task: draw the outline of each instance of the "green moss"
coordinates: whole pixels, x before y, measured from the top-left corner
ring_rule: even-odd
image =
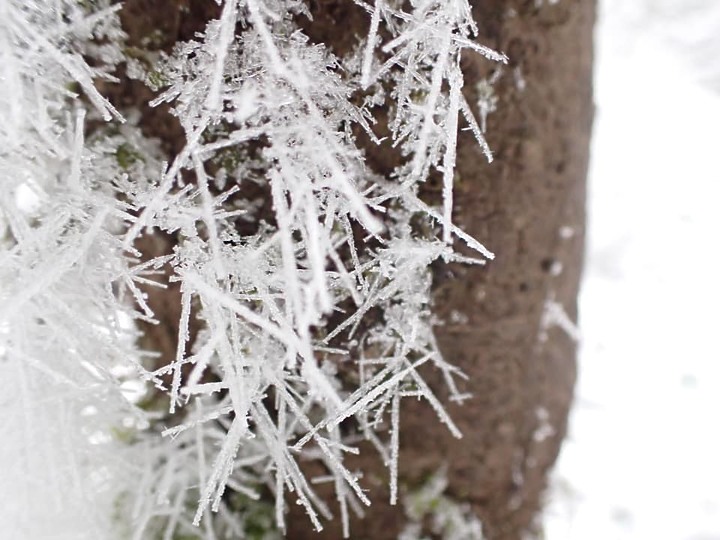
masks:
[[[153,412],[157,412],[161,411],[165,413],[168,409],[170,404],[170,397],[166,394],[156,390],[150,390],[142,399],[137,402],[137,406],[144,411]]]
[[[409,93],[409,98],[413,103],[421,105],[425,103],[429,92],[422,90],[414,90]]]
[[[147,74],[147,82],[150,88],[156,91],[168,85],[169,81],[165,75],[161,71],[157,70],[150,70]]]
[[[79,6],[87,12],[89,13],[94,12],[98,8],[98,4],[97,0],[79,0],[78,2]]]
[[[436,538],[447,540],[455,538],[466,538],[470,540],[480,540],[482,536],[482,527],[480,522],[473,512],[470,505],[444,493],[447,486],[447,481],[444,469],[440,469],[409,492],[406,489],[403,497],[406,515],[408,519],[408,526],[420,531],[430,533]]]
[[[243,159],[242,153],[233,147],[226,147],[218,151],[213,158],[213,162],[224,168],[229,173],[233,173],[241,163]]]
[[[122,143],[117,149],[115,154],[118,165],[124,170],[128,170],[132,165],[139,161],[144,161],[142,155],[135,149],[127,143]]]
[[[277,528],[275,520],[275,508],[273,503],[263,498],[254,500],[244,495],[236,493],[231,499],[231,507],[242,518],[244,537],[248,540],[279,540],[281,536]]]
[[[80,94],[81,88],[80,84],[76,81],[72,81],[65,86],[68,91],[74,94]]]
[[[111,427],[110,430],[113,437],[120,442],[127,444],[130,444],[134,442],[136,438],[136,433],[134,429],[130,428]]]

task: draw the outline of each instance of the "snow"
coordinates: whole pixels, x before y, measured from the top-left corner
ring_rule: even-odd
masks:
[[[631,2],[603,1],[597,33],[596,93],[597,109],[589,189],[589,243],[581,301],[581,329],[583,334],[577,402],[571,418],[569,437],[560,456],[545,525],[547,539],[620,540],[628,539],[707,540],[720,538],[720,426],[716,418],[720,411],[718,325],[720,258],[715,248],[720,227],[720,178],[717,127],[720,123],[720,68],[713,55],[720,43],[720,3],[700,0],[647,0]]]

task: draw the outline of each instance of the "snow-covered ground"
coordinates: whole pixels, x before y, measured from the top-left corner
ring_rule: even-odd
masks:
[[[589,207],[589,240],[585,279],[581,297],[581,325],[583,333],[578,394],[568,440],[560,458],[546,524],[546,537],[551,540],[720,540],[720,239],[720,0],[605,0],[601,5],[597,39],[596,95],[597,109],[591,168]]]

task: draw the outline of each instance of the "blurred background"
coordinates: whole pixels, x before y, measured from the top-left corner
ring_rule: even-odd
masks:
[[[596,114],[589,189],[589,240],[581,302],[582,345],[579,384],[569,435],[556,470],[545,525],[547,540],[720,540],[720,241],[720,0],[600,0],[596,38]]]

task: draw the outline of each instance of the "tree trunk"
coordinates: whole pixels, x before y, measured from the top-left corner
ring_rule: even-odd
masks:
[[[497,110],[488,117],[487,138],[496,160],[488,165],[475,139],[466,131],[459,139],[454,222],[496,253],[496,259],[485,267],[469,266],[440,269],[436,274],[436,313],[446,323],[435,330],[445,358],[468,374],[467,390],[474,396],[462,405],[449,405],[449,412],[464,434],[461,440],[454,439],[426,402],[402,401],[400,483],[413,487],[442,465],[447,467],[449,497],[470,504],[483,523],[484,534],[491,540],[516,540],[535,530],[548,475],[563,440],[576,377],[576,336],[569,322],[576,320],[576,305],[584,248],[586,178],[593,111],[592,80],[594,0],[569,0],[556,3],[528,0],[477,0],[472,3],[480,31],[479,42],[506,53],[511,62],[493,77],[494,66],[478,55],[468,54],[463,60],[466,98],[470,104],[478,103],[477,84],[482,79],[496,79]],[[402,505],[389,506],[388,473],[371,450],[361,454],[357,465],[364,471],[375,471],[364,478],[373,503],[364,520],[352,523],[351,538],[372,540],[395,539],[406,520]],[[341,50],[351,46],[353,35],[364,35],[366,22],[343,1],[316,2],[312,32]],[[335,522],[317,536],[297,511],[287,535],[289,539],[341,538],[340,526]],[[368,162],[379,172],[392,170],[394,156],[389,149],[368,147]],[[437,392],[442,395],[443,385],[438,381]]]
[[[489,165],[482,164],[480,152],[467,135],[461,142],[458,153],[457,224],[487,245],[498,255],[486,268],[469,267],[455,270],[457,277],[440,283],[436,291],[437,312],[448,324],[437,329],[440,346],[447,360],[463,369],[469,377],[468,388],[476,398],[450,411],[465,436],[456,442],[438,426],[430,434],[421,409],[405,412],[402,467],[405,474],[415,473],[440,461],[448,461],[451,493],[474,504],[489,539],[518,539],[531,527],[540,507],[548,473],[556,458],[564,436],[576,375],[576,344],[571,333],[555,322],[551,309],[560,305],[573,322],[577,318],[576,302],[584,250],[585,190],[592,116],[592,35],[595,4],[593,0],[566,1],[537,7],[538,2],[476,1],[476,16],[481,26],[481,41],[507,53],[511,62],[496,87],[500,103],[488,123],[488,139],[497,160]],[[482,60],[468,59],[465,82],[471,99],[474,84],[483,74]]]
[[[487,138],[496,159],[488,165],[473,137],[466,131],[459,136],[454,222],[494,251],[497,258],[484,267],[457,266],[436,269],[436,313],[445,323],[435,329],[445,358],[468,374],[466,390],[474,395],[461,406],[449,404],[447,408],[465,436],[455,440],[425,403],[403,400],[400,471],[401,486],[415,486],[439,467],[447,466],[448,496],[469,503],[482,521],[485,535],[492,540],[516,540],[531,530],[540,508],[549,469],[555,461],[564,433],[575,380],[575,337],[568,322],[576,319],[576,300],[583,255],[585,186],[592,115],[592,36],[595,0],[474,0],[474,14],[480,29],[479,42],[506,53],[511,61],[493,76],[496,66],[478,55],[464,56],[465,95],[471,105],[478,102],[478,81],[491,78],[498,101],[496,110],[487,118]],[[163,41],[157,47],[170,48],[175,40],[188,39],[217,13],[213,2],[128,0],[123,9],[123,25],[137,43],[159,27]],[[373,502],[365,519],[351,524],[351,538],[375,540],[396,539],[405,521],[402,505],[389,506],[386,469],[371,450],[356,459]],[[310,3],[315,20],[307,29],[313,39],[324,40],[341,52],[353,46],[368,27],[367,15],[348,0],[316,0]],[[162,319],[161,336],[154,348],[172,358],[180,308],[177,290],[166,294],[154,290],[149,302]],[[169,153],[182,146],[182,132],[174,119],[161,109],[143,124],[148,135],[161,137]],[[299,507],[292,509],[287,538],[341,538],[339,523],[333,522],[320,534],[314,533]],[[395,156],[391,148],[367,146],[368,165],[381,173],[393,169]],[[148,93],[127,80],[113,100],[141,104]],[[168,250],[167,241],[147,243],[146,255],[156,255]],[[433,197],[436,187],[429,181],[425,197]],[[564,321],[557,307],[562,306],[569,319]],[[442,398],[442,383],[436,389]]]

